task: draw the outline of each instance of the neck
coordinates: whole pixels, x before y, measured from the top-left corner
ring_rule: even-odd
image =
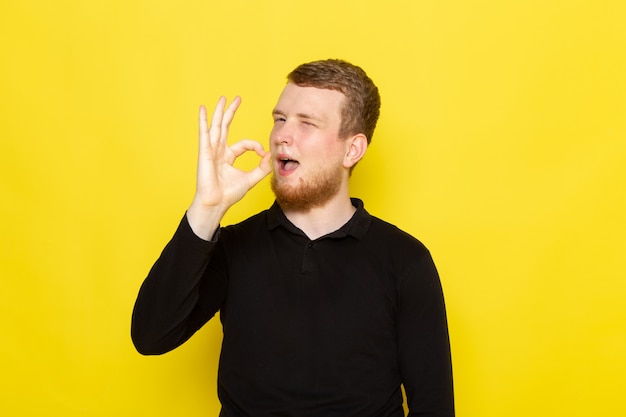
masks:
[[[306,210],[293,210],[284,212],[286,217],[297,227],[301,230],[312,240],[313,240],[333,232],[339,229],[351,219],[356,209],[352,204],[347,189],[341,191],[322,206],[310,208]]]

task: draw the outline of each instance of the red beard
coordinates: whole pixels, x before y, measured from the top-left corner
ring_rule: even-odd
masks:
[[[305,211],[313,208],[322,206],[336,195],[341,187],[342,181],[342,167],[338,165],[334,168],[318,172],[308,180],[300,178],[299,184],[293,185],[287,184],[283,182],[274,173],[271,179],[271,187],[281,208],[285,211]]]

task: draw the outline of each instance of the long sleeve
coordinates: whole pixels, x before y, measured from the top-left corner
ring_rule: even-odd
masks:
[[[226,285],[226,275],[215,272],[217,268],[213,268],[210,276],[205,277],[209,263],[219,263],[219,245],[215,242],[204,241],[195,235],[191,229],[185,216],[171,239],[150,271],[142,285],[134,307],[131,328],[131,337],[136,348],[140,353],[148,355],[161,354],[176,348],[190,337],[218,311],[225,297]]]
[[[430,254],[425,253],[400,281],[398,320],[398,337],[401,373],[406,392],[409,409],[409,417],[451,417],[455,416],[450,346],[444,299],[438,274]]]

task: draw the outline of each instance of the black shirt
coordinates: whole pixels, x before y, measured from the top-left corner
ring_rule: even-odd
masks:
[[[451,362],[445,308],[439,277],[429,252],[419,241],[390,224],[368,214],[360,200],[352,199],[357,210],[349,222],[331,234],[312,240],[289,221],[276,203],[270,208],[236,225],[221,228],[217,239],[207,242],[194,235],[185,217],[142,286],[133,312],[132,335],[136,347],[142,354],[162,354],[181,344],[219,311],[224,333],[218,380],[218,393],[222,406],[222,416],[339,416],[371,417],[403,416],[401,384],[405,386],[411,416],[454,416]]]

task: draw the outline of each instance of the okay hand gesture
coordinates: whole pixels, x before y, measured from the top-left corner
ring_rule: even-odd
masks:
[[[271,171],[270,155],[258,141],[244,139],[228,147],[227,140],[229,127],[241,102],[240,98],[236,97],[226,109],[226,98],[221,97],[218,102],[213,113],[210,126],[208,125],[207,112],[204,106],[200,106],[199,119],[199,145],[197,175],[196,191],[194,199],[186,214],[192,230],[200,237],[207,240],[211,238],[225,212]],[[247,151],[254,151],[261,159],[258,167],[250,171],[243,171],[233,166],[236,159]]]

